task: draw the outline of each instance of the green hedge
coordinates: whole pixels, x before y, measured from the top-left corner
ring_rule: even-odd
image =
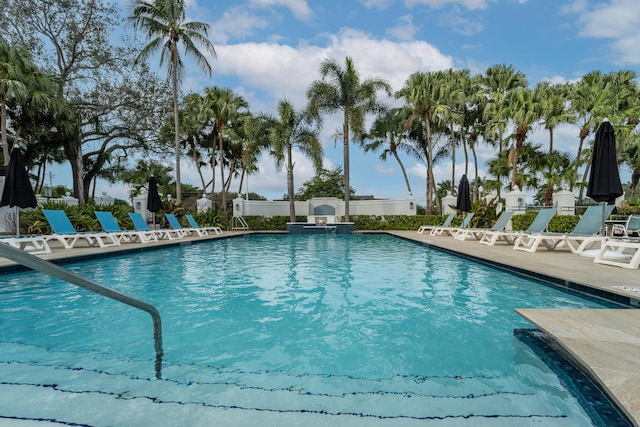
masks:
[[[563,233],[572,231],[578,222],[580,217],[576,215],[562,215],[564,216],[555,215],[551,220],[548,227],[548,232],[559,232]],[[513,230],[526,230],[531,224],[535,218],[538,212],[536,211],[530,211],[523,214],[514,215],[511,220]]]

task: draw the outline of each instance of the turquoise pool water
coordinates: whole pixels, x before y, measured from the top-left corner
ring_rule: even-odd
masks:
[[[62,374],[55,387],[99,394],[122,401],[122,387],[126,387],[127,405],[150,403],[222,409],[241,425],[243,415],[281,414],[293,425],[354,424],[354,419],[397,425],[428,421],[434,425],[515,425],[576,426],[595,425],[583,407],[558,376],[524,343],[514,335],[514,330],[533,327],[515,313],[514,308],[533,307],[594,308],[604,304],[387,235],[254,235],[67,265],[68,269],[157,306],[163,318],[165,360],[162,381],[154,381],[150,316],[35,272],[0,276],[0,370],[7,392],[25,384],[43,387],[38,375]],[[94,421],[86,425],[121,425],[102,410],[82,415]],[[0,400],[0,417],[34,419],[35,415],[15,415],[7,393]],[[135,386],[112,386],[113,377],[135,379]],[[52,409],[48,419],[65,417],[64,410]]]

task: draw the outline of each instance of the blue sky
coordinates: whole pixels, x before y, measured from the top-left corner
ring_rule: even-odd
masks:
[[[209,86],[229,87],[247,99],[253,112],[275,112],[278,101],[285,97],[301,110],[306,105],[305,93],[310,83],[319,78],[318,68],[321,61],[330,57],[344,63],[345,56],[351,56],[362,78],[383,77],[397,92],[412,72],[455,68],[469,68],[473,74],[482,73],[489,67],[498,64],[512,65],[527,76],[531,85],[543,80],[559,82],[576,80],[589,71],[598,70],[605,72],[622,69],[640,70],[640,3],[636,0],[347,0],[218,0],[214,2],[202,0],[187,0],[187,19],[211,24],[209,36],[217,51],[217,58],[210,61],[214,69],[214,77],[208,77],[195,66],[190,67],[183,85],[183,92],[200,91]],[[351,145],[351,184],[359,195],[372,194],[379,198],[404,198],[407,193],[400,169],[392,158],[383,163],[375,153],[364,153],[360,147]],[[260,163],[261,175],[249,177],[249,190],[273,199],[286,194],[286,178],[283,172],[276,171],[272,159],[264,157]],[[342,148],[332,137],[340,123],[338,116],[327,116],[322,135],[327,167],[342,164]],[[402,159],[409,172],[413,193],[420,203],[425,203],[425,165],[403,154]],[[558,130],[555,141],[558,149],[574,154],[577,150],[578,128],[567,126]],[[295,189],[315,174],[309,161],[297,155],[295,170]],[[111,186],[101,183],[97,190],[125,199],[128,190],[120,184]],[[199,179],[186,159],[182,169],[183,181],[198,185]],[[450,162],[444,161],[435,166],[436,180],[450,179]],[[481,177],[486,174],[485,161],[495,155],[490,148],[481,148],[479,169]],[[547,135],[537,129],[529,138],[546,146]],[[461,152],[456,167],[458,181],[463,169]],[[130,10],[131,2],[119,0],[124,11]],[[389,105],[397,105],[397,100],[387,99]],[[628,172],[622,169],[623,182]]]

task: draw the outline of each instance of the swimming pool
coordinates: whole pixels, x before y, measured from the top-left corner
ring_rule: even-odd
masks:
[[[255,235],[67,265],[69,269],[155,305],[163,316],[165,356],[162,381],[154,381],[149,316],[35,272],[0,276],[0,419],[36,419],[87,425],[180,425],[239,425],[327,425],[510,425],[581,426],[594,424],[577,398],[527,343],[519,339],[513,331],[532,326],[513,312],[516,307],[604,307],[603,303],[581,297],[407,241],[384,235]]]

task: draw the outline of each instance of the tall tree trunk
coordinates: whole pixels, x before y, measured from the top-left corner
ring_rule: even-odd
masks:
[[[73,185],[73,190],[74,196],[78,198],[79,203],[86,203],[83,175],[83,162],[81,149],[80,136],[77,134],[72,138],[65,140],[64,145],[65,156],[69,159],[72,171]]]
[[[4,165],[7,166],[9,162],[10,156],[10,152],[8,144],[6,125],[6,104],[4,96],[0,96],[0,126],[1,132],[2,148],[4,159]]]
[[[451,133],[451,138],[452,160],[452,165],[451,186],[453,190],[455,187],[455,178],[456,156],[456,143],[454,127],[453,120],[450,121]]]
[[[474,184],[474,201],[479,199],[478,184],[479,179],[478,170],[478,164],[477,157],[475,149],[475,142],[471,142],[470,145],[474,162],[475,175]]]
[[[344,181],[345,187],[344,191],[345,213],[345,222],[350,222],[350,211],[349,207],[350,197],[350,177],[349,160],[350,162],[349,153],[349,127],[348,122],[349,118],[347,112],[345,112],[345,120],[343,126],[343,146],[344,160],[343,158],[344,166]]]
[[[581,128],[579,136],[579,144],[576,159],[578,160],[580,157],[582,152],[583,146],[585,140],[588,136],[590,132],[589,127],[586,125]],[[582,200],[582,188],[584,187],[581,187],[579,199],[579,202],[583,201]],[[573,185],[572,186],[569,191],[573,191]],[[589,163],[590,165],[590,160]]]
[[[393,150],[392,152],[398,163],[401,169],[407,188],[409,196],[410,195],[412,195],[412,191],[410,185],[410,184],[406,170],[397,152],[398,151]]]
[[[206,186],[203,174],[200,165],[199,160],[197,154],[197,149],[193,140],[194,139],[191,135],[188,139],[192,154],[198,173],[202,186],[202,192],[206,194]]]
[[[294,182],[293,167],[294,167],[292,159],[292,146],[289,142],[288,147],[287,172],[287,189],[289,202],[290,220],[291,222],[295,222],[296,218],[295,208],[294,193]]]
[[[552,180],[553,179],[549,178],[547,182],[547,187],[544,198],[544,205],[549,206],[552,200],[553,190]],[[549,154],[551,155],[553,151],[553,128],[549,128]],[[549,165],[549,176],[550,178],[553,169],[552,165]]]
[[[176,153],[176,167],[175,171],[176,179],[176,201],[179,205],[182,201],[181,177],[180,162],[180,146],[179,123],[178,98],[178,94],[177,65],[177,55],[173,54],[173,71],[172,75],[173,87],[174,120],[174,142]]]
[[[221,198],[222,210],[224,214],[225,227],[228,228],[227,208],[226,203],[225,179],[224,173],[224,169],[223,152],[224,154],[223,145],[223,140],[222,136],[219,131],[216,131],[219,145],[220,157],[220,164],[221,186]]]
[[[435,194],[435,184],[433,174],[432,142],[431,127],[430,121],[430,117],[428,112],[424,112],[423,117],[425,122],[427,134],[427,169],[428,181],[427,190],[426,213],[431,216],[432,212],[432,204],[433,194]],[[453,182],[452,187],[453,189]]]
[[[587,182],[588,176],[592,161],[592,155],[586,165],[583,175],[582,182]],[[583,203],[583,200],[584,186],[580,186],[580,188],[578,200],[578,204],[580,207]]]

